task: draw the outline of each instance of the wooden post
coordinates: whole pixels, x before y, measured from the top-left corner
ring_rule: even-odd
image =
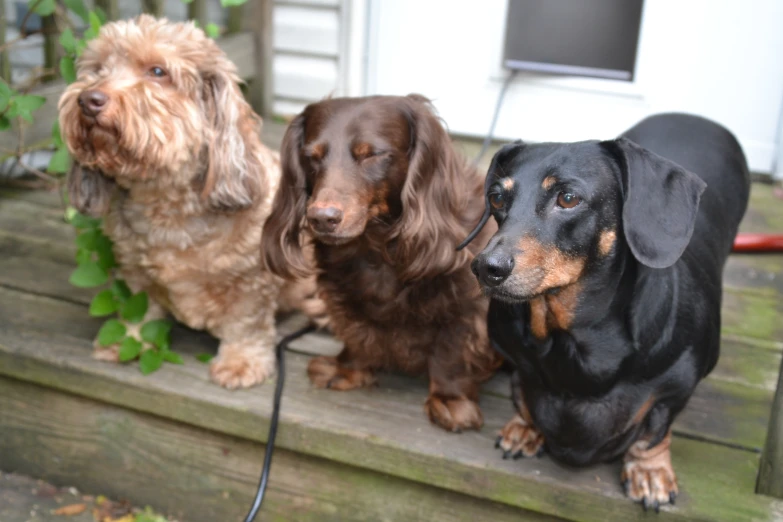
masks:
[[[118,0],[95,0],[96,7],[100,7],[105,13],[108,21],[118,20],[119,14]]]
[[[8,49],[4,48],[0,54],[0,78],[10,85],[11,81],[11,70]],[[6,40],[6,29],[7,25],[6,10],[6,1],[0,1],[0,45],[5,46]]]
[[[142,5],[144,12],[152,15],[159,18],[163,16],[164,12],[164,0],[143,0]]]
[[[783,364],[781,364],[777,388],[771,411],[766,442],[761,458],[757,487],[758,493],[783,499]]]
[[[58,48],[58,30],[54,15],[42,16],[42,29],[44,41],[43,47],[44,57],[44,68],[53,72],[41,76],[41,81],[51,81],[59,76],[59,64],[57,48]]]
[[[206,0],[192,0],[190,4],[188,4],[188,18],[197,21],[201,28],[205,28],[208,23],[208,13]]]
[[[246,8],[244,14],[244,28],[254,33],[256,71],[249,90],[249,100],[255,111],[259,113],[265,119],[271,118],[274,95],[272,78],[273,52],[273,0],[250,0],[245,4]]]
[[[233,34],[241,31],[243,22],[244,12],[244,4],[239,6],[233,6],[228,8],[227,29],[226,34]]]

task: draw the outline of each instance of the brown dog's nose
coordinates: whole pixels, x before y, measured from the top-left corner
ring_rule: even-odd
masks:
[[[343,217],[343,211],[336,206],[310,207],[307,212],[307,219],[316,232],[327,233],[333,232],[342,221]]]
[[[83,113],[87,116],[94,117],[103,110],[108,100],[108,96],[102,92],[97,90],[88,90],[81,93],[78,98],[78,103],[81,108]]]

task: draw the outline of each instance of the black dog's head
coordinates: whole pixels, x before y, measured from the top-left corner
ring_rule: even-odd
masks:
[[[628,249],[641,264],[654,268],[670,267],[681,255],[691,239],[701,194],[707,185],[696,175],[626,139],[602,142],[592,141],[567,144],[525,144],[517,141],[502,148],[494,157],[485,184],[487,212],[477,229],[481,228],[491,214],[496,220],[500,229],[471,265],[482,286],[491,297],[511,302],[525,301],[575,284],[595,267],[611,261],[622,249]]]

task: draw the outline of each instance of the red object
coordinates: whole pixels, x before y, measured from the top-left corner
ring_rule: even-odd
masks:
[[[783,254],[783,234],[756,234],[749,233],[745,234],[739,234],[736,236],[733,248],[733,252],[744,253],[778,252]]]

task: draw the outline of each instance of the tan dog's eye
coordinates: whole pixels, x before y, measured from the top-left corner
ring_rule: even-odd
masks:
[[[502,209],[505,205],[505,201],[502,193],[491,193],[489,199],[490,205],[494,208],[498,210]]]
[[[566,192],[561,192],[558,196],[557,200],[557,204],[561,207],[567,209],[573,208],[581,202],[580,198],[572,193]]]
[[[148,74],[149,75],[155,78],[163,78],[167,76],[168,74],[164,69],[158,66],[154,66],[149,69]]]

